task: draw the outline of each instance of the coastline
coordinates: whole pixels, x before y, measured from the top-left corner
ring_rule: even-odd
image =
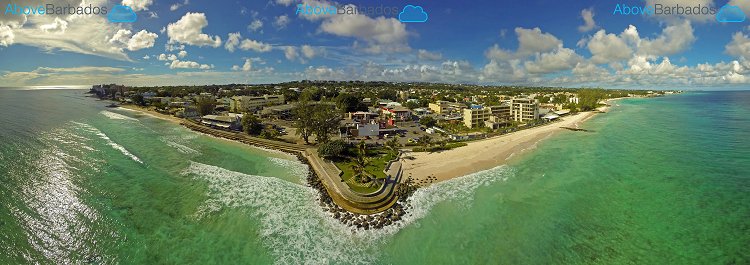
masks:
[[[567,127],[578,128],[581,124],[600,112],[608,111],[608,106],[603,106],[595,111],[581,112],[574,115],[565,117],[560,121],[545,125],[491,138],[470,142],[465,146],[450,150],[430,153],[418,152],[405,153],[405,157],[412,157],[408,159],[403,159],[403,173],[407,178],[411,178],[414,182],[423,186],[460,177],[506,164],[513,157],[527,152],[535,148],[537,143],[548,138]],[[608,99],[607,103],[612,102]]]

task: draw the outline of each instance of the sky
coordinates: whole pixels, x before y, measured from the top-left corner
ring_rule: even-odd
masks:
[[[750,78],[750,22],[717,22],[715,14],[624,15],[615,11],[624,7],[709,7],[717,12],[726,5],[735,6],[750,15],[750,0],[719,1],[703,0],[548,1],[544,0],[515,1],[479,0],[472,1],[392,0],[338,2],[322,0],[117,0],[62,0],[16,1],[0,0],[3,13],[0,17],[0,86],[83,85],[113,83],[137,86],[248,83],[273,83],[297,80],[366,80],[406,82],[472,83],[477,84],[654,89],[744,89]],[[43,5],[108,7],[110,12],[115,5],[129,5],[139,17],[134,23],[112,23],[102,14],[27,15],[7,13],[8,4],[23,6]],[[399,22],[398,13],[316,15],[296,14],[298,4],[304,6],[370,7],[401,9],[408,4],[419,6],[429,15],[424,23]]]

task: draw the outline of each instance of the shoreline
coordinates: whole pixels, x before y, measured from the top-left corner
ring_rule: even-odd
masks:
[[[450,150],[429,153],[421,152],[409,152],[404,155],[414,159],[403,159],[403,174],[421,186],[425,186],[436,183],[505,165],[511,159],[535,149],[538,143],[565,129],[560,127],[567,127],[578,128],[583,123],[600,112],[605,113],[610,106],[602,106],[595,111],[581,112],[574,115],[565,117],[560,121],[538,127],[528,129],[486,139],[470,142],[465,146]],[[608,104],[617,99],[606,100]]]
[[[387,208],[369,209],[364,210],[352,206],[341,192],[336,191],[335,183],[326,184],[327,179],[324,180],[320,174],[328,174],[324,168],[323,170],[318,162],[312,161],[316,156],[310,148],[303,150],[295,150],[261,145],[250,143],[231,137],[197,131],[189,125],[187,120],[163,114],[136,106],[126,105],[119,108],[140,113],[156,118],[169,121],[198,133],[240,144],[263,150],[281,152],[296,158],[301,163],[308,166],[308,174],[302,178],[307,185],[318,192],[317,200],[322,211],[327,215],[354,229],[361,229],[365,230],[378,229],[397,223],[406,214],[408,207],[402,204],[408,194],[402,194],[401,190],[393,190],[394,194],[390,196]]]

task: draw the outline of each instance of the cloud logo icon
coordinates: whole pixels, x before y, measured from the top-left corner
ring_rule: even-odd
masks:
[[[406,5],[403,9],[399,14],[399,20],[402,22],[412,23],[415,22],[425,22],[428,20],[428,16],[421,6]]]
[[[738,6],[728,5],[724,5],[719,11],[716,15],[716,20],[719,22],[744,22],[746,18],[745,14]]]
[[[110,22],[121,23],[131,23],[137,21],[137,16],[135,12],[129,6],[119,5],[115,5],[109,13],[107,17]]]

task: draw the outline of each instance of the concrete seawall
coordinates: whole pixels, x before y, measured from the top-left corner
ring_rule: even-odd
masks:
[[[389,163],[388,177],[383,187],[378,192],[371,194],[361,194],[353,191],[339,177],[337,168],[317,155],[317,149],[313,147],[253,137],[243,133],[227,131],[212,128],[193,122],[185,122],[180,124],[192,130],[214,136],[232,140],[255,146],[282,151],[298,156],[302,162],[308,164],[312,172],[324,187],[327,194],[321,194],[330,198],[336,205],[349,212],[368,215],[383,212],[394,206],[398,200],[396,189],[397,185],[401,180],[401,166],[399,161]]]

